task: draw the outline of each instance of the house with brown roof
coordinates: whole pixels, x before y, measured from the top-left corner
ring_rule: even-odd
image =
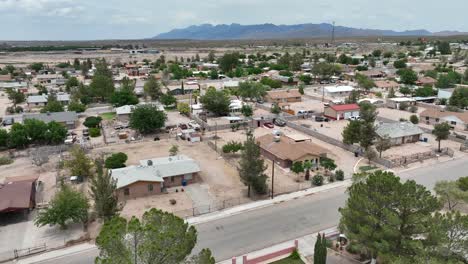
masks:
[[[396,92],[400,87],[400,85],[396,82],[392,80],[377,80],[379,81],[374,81],[376,88],[383,90],[389,91],[389,90],[393,88]]]
[[[10,74],[6,74],[4,75],[0,75],[0,82],[8,82],[12,81],[12,78]]]
[[[271,134],[267,134],[256,139],[260,147],[261,153],[265,158],[273,160],[283,168],[290,168],[294,162],[298,162],[311,161],[314,166],[318,166],[321,158],[323,158],[327,156],[328,151],[320,146],[311,142],[310,140],[296,140],[285,135],[278,136]]]
[[[423,76],[425,77],[421,77],[416,81],[416,85],[421,86],[428,85],[435,86],[435,85],[437,82],[437,80],[433,78],[428,76]]]
[[[433,125],[442,123],[447,122],[453,129],[465,131],[468,130],[468,112],[454,112],[446,111],[439,109],[428,108],[420,114],[420,120],[426,124]]]
[[[35,195],[36,191],[35,187],[36,179],[26,179],[28,180],[11,181],[7,181],[3,184],[0,184],[0,213],[19,212],[27,212],[35,207]]]
[[[291,90],[268,91],[265,97],[268,102],[280,104],[281,103],[301,102],[301,97],[302,95],[300,94],[298,89],[289,89]]]

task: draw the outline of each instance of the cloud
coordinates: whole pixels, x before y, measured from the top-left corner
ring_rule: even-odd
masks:
[[[83,11],[84,7],[77,4],[71,0],[0,0],[0,12],[15,12],[19,15],[36,16],[44,16],[67,17],[75,17],[77,13]]]

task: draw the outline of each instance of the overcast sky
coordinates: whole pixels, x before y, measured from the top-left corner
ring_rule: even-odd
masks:
[[[316,0],[166,0],[79,0],[0,0],[0,22],[2,26],[1,40],[71,40],[148,38],[175,28],[180,28],[195,24],[210,23],[214,24],[231,23],[250,24],[271,23],[280,24],[319,23],[336,21],[336,25],[365,28],[403,30],[412,29],[426,29],[432,31],[451,30],[468,31],[468,21],[467,16],[468,0],[447,0],[443,1],[423,0],[336,0],[332,1]]]

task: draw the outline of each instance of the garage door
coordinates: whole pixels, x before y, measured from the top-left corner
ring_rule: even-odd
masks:
[[[344,118],[347,119],[351,117],[352,112],[345,112],[344,114]]]
[[[360,112],[358,111],[356,111],[351,114],[354,116],[359,116],[360,114]]]

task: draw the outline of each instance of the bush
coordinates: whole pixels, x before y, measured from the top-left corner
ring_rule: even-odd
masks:
[[[127,161],[128,157],[125,153],[120,152],[118,153],[113,154],[105,160],[105,167],[109,169],[113,169],[122,168],[126,166],[125,163]]]
[[[89,128],[89,133],[90,137],[99,137],[101,134],[100,128],[96,128],[93,127]]]
[[[343,181],[344,179],[344,171],[342,170],[338,170],[335,172],[335,176],[338,181]]]
[[[291,254],[289,257],[289,258],[294,260],[298,260],[300,259],[300,255],[297,249],[295,249]]]
[[[414,124],[418,124],[419,122],[419,118],[415,115],[411,115],[410,118],[410,122]]]
[[[418,107],[413,105],[409,108],[409,111],[412,113],[416,113],[418,111]]]
[[[0,166],[5,165],[12,164],[14,162],[13,159],[10,158],[6,156],[2,156],[1,158],[0,156]]]
[[[400,110],[405,111],[407,110],[409,106],[408,103],[404,102],[402,102],[401,104],[400,102],[399,109]]]
[[[92,117],[87,117],[84,122],[83,125],[89,128],[95,128],[99,127],[102,120],[103,119],[99,116],[90,116]]]
[[[243,149],[243,144],[239,142],[231,141],[230,141],[222,147],[223,154],[224,153],[235,153]]]
[[[312,183],[316,186],[320,186],[323,185],[323,180],[324,180],[323,176],[318,174],[319,175],[315,175],[312,179]]]

